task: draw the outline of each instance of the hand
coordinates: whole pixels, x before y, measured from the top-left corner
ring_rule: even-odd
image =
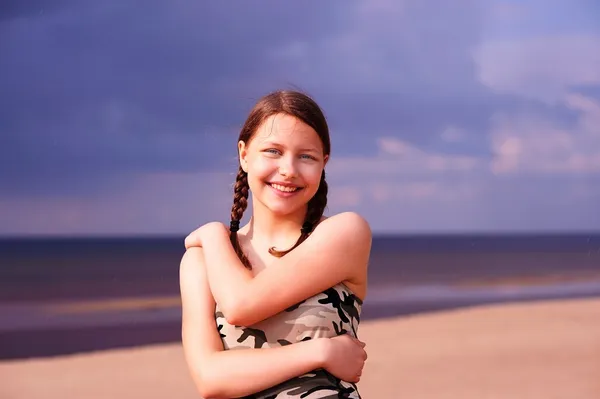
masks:
[[[359,382],[367,355],[364,349],[366,344],[355,338],[349,334],[343,334],[326,340],[326,354],[325,369],[336,377],[344,381],[355,383]]]
[[[204,240],[204,238],[211,234],[228,234],[228,231],[224,224],[217,222],[210,222],[200,227],[192,232],[185,238],[184,243],[186,249],[196,246],[197,247],[202,247]]]

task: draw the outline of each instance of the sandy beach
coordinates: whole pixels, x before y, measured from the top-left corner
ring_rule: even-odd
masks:
[[[595,399],[600,398],[600,299],[579,299],[484,306],[364,322],[360,330],[361,339],[367,342],[369,357],[359,388],[363,398],[503,399]],[[0,399],[104,398],[198,398],[186,368],[180,344],[161,344],[39,359],[17,360],[0,362]]]

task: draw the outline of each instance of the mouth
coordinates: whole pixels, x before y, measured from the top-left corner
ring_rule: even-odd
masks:
[[[267,182],[267,186],[268,185],[275,190],[281,193],[288,194],[295,193],[303,189],[303,187],[301,187],[289,184],[273,183]]]

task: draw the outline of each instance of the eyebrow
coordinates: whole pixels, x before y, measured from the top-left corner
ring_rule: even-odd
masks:
[[[266,140],[262,142],[263,147],[264,146],[268,146],[270,145],[274,146],[285,147],[284,145],[278,142],[270,140]],[[312,147],[308,147],[306,148],[302,148],[298,150],[301,152],[312,152],[319,153],[319,149]]]

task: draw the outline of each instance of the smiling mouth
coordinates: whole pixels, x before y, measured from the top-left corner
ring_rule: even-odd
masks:
[[[278,191],[285,193],[293,193],[301,190],[302,188],[303,187],[291,186],[286,186],[274,183],[267,183],[268,185]]]

